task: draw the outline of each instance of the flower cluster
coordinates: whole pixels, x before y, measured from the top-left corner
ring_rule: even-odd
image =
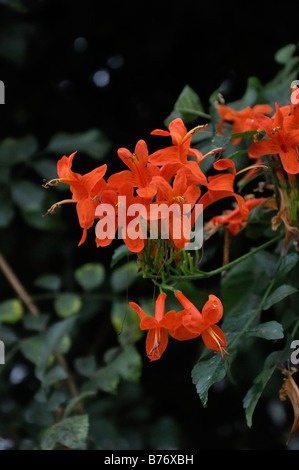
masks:
[[[276,230],[282,222],[286,229],[285,248],[293,236],[299,238],[297,217],[298,197],[295,175],[299,173],[299,108],[293,101],[290,105],[279,107],[276,102],[274,114],[270,117],[273,108],[263,104],[237,111],[223,104],[218,105],[219,118],[218,129],[219,134],[224,134],[224,121],[232,123],[232,141],[235,146],[241,141],[243,132],[252,139],[247,155],[256,162],[237,173],[233,159],[227,158],[215,159],[211,173],[207,175],[202,171],[201,164],[210,155],[219,157],[225,149],[221,148],[213,149],[204,155],[191,145],[192,137],[199,132],[206,132],[207,125],[200,125],[188,131],[181,118],[177,118],[170,122],[168,130],[156,129],[150,134],[170,138],[169,145],[150,154],[145,140],[138,141],[133,152],[125,148],[120,148],[117,154],[127,168],[106,178],[107,165],[103,165],[84,175],[73,172],[71,166],[76,152],[68,157],[62,156],[57,165],[58,178],[45,183],[45,187],[56,185],[61,182],[69,184],[72,197],[54,204],[48,212],[53,213],[56,207],[66,203],[75,203],[80,226],[84,230],[79,245],[85,242],[88,230],[96,223],[96,247],[103,247],[110,244],[118,232],[130,251],[138,254],[139,259],[148,263],[160,253],[162,259],[166,251],[162,252],[162,244],[152,244],[150,223],[154,222],[158,232],[157,241],[166,238],[166,245],[172,249],[173,259],[179,260],[191,237],[191,233],[197,217],[195,206],[199,205],[202,211],[215,202],[228,197],[235,198],[235,207],[219,216],[214,216],[206,225],[205,241],[220,227],[224,226],[227,240],[238,234],[248,219],[250,212],[263,203],[278,211],[272,219],[272,229]],[[159,360],[166,348],[169,336],[177,340],[188,340],[201,336],[206,346],[225,355],[227,345],[225,336],[217,324],[222,318],[223,308],[220,300],[214,295],[210,295],[201,312],[179,291],[167,285],[167,279],[163,279],[163,284],[156,302],[155,317],[147,315],[137,303],[129,302],[140,318],[140,329],[148,331],[146,343],[147,356],[152,360]],[[269,198],[247,195],[243,197],[235,189],[236,174],[243,173],[244,181],[263,169],[268,164],[276,179],[275,194]],[[165,286],[174,292],[183,309],[177,313],[172,310],[164,314],[166,295],[163,291]],[[170,216],[167,237],[163,237],[163,221],[166,216]],[[141,212],[136,218],[136,207],[143,207]],[[223,259],[224,266],[228,261],[228,252]],[[295,86],[292,96],[297,96],[298,90]],[[187,218],[189,222],[187,232],[184,222]],[[230,243],[225,243],[227,251]],[[174,206],[172,213],[168,210]]]
[[[69,184],[72,197],[55,204],[48,210],[52,214],[56,207],[66,203],[76,203],[78,217],[83,233],[79,245],[85,242],[88,230],[97,219],[96,245],[103,247],[111,243],[118,231],[131,252],[139,253],[143,250],[148,234],[148,223],[155,219],[161,231],[161,221],[166,214],[170,216],[169,225],[169,241],[174,243],[177,249],[183,248],[190,239],[190,234],[195,222],[194,205],[202,205],[202,211],[212,203],[224,198],[232,196],[237,200],[242,220],[246,221],[249,212],[244,200],[234,189],[236,171],[234,162],[229,159],[220,159],[213,164],[217,174],[207,177],[200,168],[200,163],[209,155],[224,149],[215,149],[204,156],[199,150],[191,148],[191,139],[194,134],[204,130],[206,126],[198,126],[188,132],[181,118],[177,118],[170,123],[169,131],[155,130],[152,135],[170,136],[173,144],[149,155],[145,140],[138,141],[133,152],[125,148],[118,149],[118,155],[128,169],[113,174],[104,180],[108,165],[103,165],[83,176],[70,170],[75,153],[68,157],[64,156],[58,161],[58,178],[47,182],[45,186],[55,185],[61,182]],[[136,204],[143,207],[142,216],[136,219],[134,209]],[[190,232],[186,233],[184,221],[188,217]],[[124,198],[127,210],[123,213],[122,198]],[[180,233],[173,233],[176,226],[181,227]],[[156,206],[159,211],[152,211]],[[107,210],[108,206],[114,210]],[[169,211],[174,206],[175,210]]]
[[[216,351],[220,351],[223,358],[226,353],[226,349],[227,345],[225,336],[220,328],[216,324],[221,320],[223,313],[223,307],[221,301],[214,295],[210,295],[201,312],[185,296],[182,292],[178,291],[176,297],[184,309],[177,313],[173,310],[169,311],[164,315],[165,307],[166,293],[160,293],[157,299],[155,310],[155,317],[148,316],[140,306],[134,302],[130,302],[130,306],[136,311],[140,318],[140,329],[148,331],[146,342],[146,349],[147,355],[151,361],[160,359],[168,344],[168,333],[173,338],[181,341],[196,338],[201,336],[206,346]]]

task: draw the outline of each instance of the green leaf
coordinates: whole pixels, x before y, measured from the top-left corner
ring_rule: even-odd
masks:
[[[42,450],[53,450],[57,443],[68,448],[79,450],[85,450],[89,427],[88,415],[83,415],[81,416],[68,417],[48,428],[43,432],[40,445]]]
[[[44,339],[41,353],[42,365],[46,365],[51,354],[58,350],[62,340],[66,335],[70,334],[74,326],[77,318],[74,316],[58,322],[50,326],[45,335]]]
[[[207,119],[211,118],[207,113],[205,113],[200,99],[194,90],[187,84],[183,89],[176,102],[174,106],[174,111],[170,115],[165,121],[165,124],[168,126],[171,121],[176,118],[180,118],[186,123],[190,122],[200,117]]]
[[[245,410],[247,424],[250,428],[252,425],[252,419],[253,413],[260,398],[263,392],[274,372],[278,364],[287,360],[290,354],[290,344],[293,338],[288,338],[287,342],[283,350],[273,352],[266,358],[263,370],[261,371],[255,379],[252,386],[248,391],[243,400],[243,406]]]
[[[38,148],[37,139],[33,136],[29,135],[22,138],[15,139],[17,138],[8,137],[0,143],[0,169],[3,165],[3,167],[15,165],[15,164],[27,161],[30,157],[34,155]]]
[[[20,349],[25,358],[27,359],[34,364],[37,365],[40,363],[41,357],[41,353],[43,340],[43,336],[39,335],[38,335],[27,338],[23,339],[22,339],[19,344]]]
[[[230,140],[232,140],[240,138],[244,139],[244,138],[252,140],[255,135],[256,135],[257,131],[246,131],[244,132],[232,133],[230,137]]]
[[[86,263],[75,270],[75,278],[79,285],[86,291],[90,291],[102,285],[105,280],[105,269],[103,265],[99,263]]]
[[[135,347],[131,345],[122,350],[116,348],[107,352],[105,359],[110,362],[105,366],[99,369],[93,376],[93,378],[88,385],[88,388],[99,389],[112,394],[116,393],[117,388],[121,380],[124,380],[130,382],[137,382],[140,378],[142,361],[140,356]]]
[[[43,386],[46,387],[50,387],[55,384],[59,382],[68,378],[68,374],[67,373],[60,364],[56,364],[46,373],[41,377],[40,376]]]
[[[24,310],[23,309],[22,303],[17,299],[10,299],[0,303],[0,324],[1,322],[8,323],[15,323],[21,319],[23,315]]]
[[[225,311],[229,311],[231,309],[244,298],[251,293],[254,295],[262,295],[274,273],[276,266],[276,257],[265,251],[261,251],[258,253],[251,256],[238,264],[231,269],[222,280],[221,285],[221,296]]]
[[[268,297],[263,306],[263,310],[267,310],[268,309],[285,298],[299,291],[298,290],[298,289],[292,286],[285,284],[284,284],[280,286]]]
[[[111,148],[111,143],[100,129],[91,129],[83,132],[70,134],[63,132],[55,134],[51,139],[47,147],[47,150],[56,154],[70,154],[76,151],[85,153],[96,160],[103,160]]]
[[[275,321],[271,321],[263,323],[262,323],[251,328],[246,331],[246,336],[252,337],[251,336],[262,338],[268,340],[273,340],[282,339],[284,336],[283,328],[281,324]]]
[[[295,267],[299,260],[299,254],[296,252],[289,252],[281,261],[280,266],[277,274],[276,277],[277,281],[279,279],[280,281],[284,279],[289,272]]]
[[[123,244],[116,248],[112,256],[111,261],[111,265],[109,266],[113,267],[120,261],[125,257],[127,257],[133,254],[128,248],[126,244]]]
[[[53,274],[45,274],[41,276],[40,276],[34,281],[34,285],[42,289],[44,289],[50,291],[57,291],[60,289],[61,285],[61,277],[57,275]]]
[[[14,182],[12,185],[12,197],[16,205],[22,209],[31,212],[40,212],[40,218],[42,214],[42,209],[45,198],[45,193],[40,186],[30,181],[23,180],[23,181]]]
[[[8,227],[11,221],[13,220],[15,213],[14,209],[10,201],[1,201],[0,204],[0,228],[4,228]]]
[[[61,293],[56,296],[54,303],[54,308],[58,316],[62,318],[67,318],[78,313],[82,306],[82,302],[80,296],[74,293],[64,292],[66,293]]]
[[[113,302],[111,312],[111,320],[114,328],[118,335],[118,339],[121,345],[125,347],[126,345],[133,344],[142,337],[143,333],[139,326],[140,322],[139,316],[135,312],[126,301],[117,300]]]
[[[110,280],[111,286],[114,292],[120,292],[125,290],[135,282],[139,275],[138,271],[138,267],[136,262],[129,262],[117,268],[112,272]]]
[[[274,57],[276,61],[277,62],[284,65],[288,63],[293,56],[296,49],[296,45],[294,44],[287,44],[287,45],[283,47],[276,52]]]
[[[238,111],[242,110],[249,106],[251,107],[255,105],[259,100],[259,96],[262,89],[262,86],[260,80],[256,77],[253,76],[248,78],[247,85],[244,95],[240,99],[233,102],[226,104],[230,107]]]
[[[216,354],[209,358],[208,359],[200,358],[192,370],[192,381],[195,386],[203,406],[206,408],[208,400],[208,393],[211,386],[217,382],[221,381],[225,377],[226,373],[225,363],[222,358],[220,354]]]
[[[76,371],[81,375],[85,377],[91,377],[94,373],[96,370],[97,365],[96,360],[94,356],[88,356],[86,357],[80,357],[75,359],[74,364]]]

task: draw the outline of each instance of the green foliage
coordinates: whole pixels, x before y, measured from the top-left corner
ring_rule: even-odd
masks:
[[[10,291],[14,284],[10,276],[0,280],[3,294],[0,304],[0,339],[5,343],[7,363],[1,366],[0,398],[8,400],[7,408],[0,409],[0,435],[16,436],[14,446],[19,449],[26,447],[45,450],[64,449],[143,448],[169,444],[169,435],[174,447],[180,447],[185,434],[170,415],[152,417],[152,397],[146,395],[142,384],[144,367],[150,367],[144,349],[144,332],[139,328],[140,320],[127,301],[138,299],[147,312],[152,310],[153,285],[142,276],[134,254],[124,245],[109,247],[109,256],[104,249],[77,247],[78,238],[71,228],[77,223],[75,214],[60,209],[53,215],[43,216],[56,200],[53,192],[42,188],[43,179],[57,178],[56,158],[76,151],[84,155],[84,164],[92,166],[97,161],[104,163],[113,145],[101,130],[90,129],[79,133],[61,132],[52,137],[45,148],[41,148],[36,136],[7,137],[0,144],[0,212],[1,250],[11,262],[16,259],[17,277],[30,293],[31,304],[25,296],[14,298]],[[202,406],[209,408],[212,392],[221,384],[231,390],[239,388],[247,426],[254,426],[254,413],[272,380],[280,379],[279,366],[289,359],[291,342],[298,330],[298,300],[299,253],[292,244],[285,255],[281,257],[283,230],[275,231],[270,227],[274,209],[258,207],[251,213],[247,224],[232,241],[231,252],[232,262],[227,269],[222,268],[222,235],[220,231],[204,251],[196,277],[193,262],[187,254],[179,276],[173,272],[167,301],[170,308],[176,308],[171,285],[185,286],[189,298],[197,300],[199,308],[210,292],[219,295],[225,308],[221,327],[228,341],[228,357],[213,353],[198,342],[191,374],[192,383],[183,383],[184,387],[194,386]],[[206,112],[196,91],[186,84],[165,123],[180,116],[186,124],[194,121],[208,123],[208,132],[194,135],[194,144],[203,154],[214,148],[225,147],[222,157],[233,159],[239,169],[248,161],[247,150],[256,131],[231,134],[231,125],[227,125],[224,136],[216,132],[219,121],[216,104],[217,90],[210,97],[210,109]],[[285,105],[290,97],[290,82],[298,76],[299,59],[295,54],[295,45],[288,45],[277,53],[276,60],[282,67],[276,78],[264,85],[255,77],[249,77],[244,95],[228,105],[237,110],[260,103]],[[29,395],[20,408],[13,394],[12,372],[19,364],[28,371]],[[178,357],[174,348],[169,354],[174,365],[171,371],[171,393],[176,399],[176,407],[180,406],[181,397],[175,388],[185,380],[179,377]],[[155,386],[163,396],[168,365],[164,366],[161,359],[160,377]],[[216,157],[211,155],[202,162],[201,169],[209,175]],[[13,8],[22,9],[22,2],[5,2]],[[232,141],[240,136],[243,140],[236,146]],[[161,403],[171,399],[164,396]],[[143,437],[137,430],[142,427]],[[276,386],[274,396],[279,394]],[[27,434],[23,440],[24,428]]]

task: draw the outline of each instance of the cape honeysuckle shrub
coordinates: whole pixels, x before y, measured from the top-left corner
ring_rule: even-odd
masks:
[[[294,55],[294,46],[288,46],[276,55],[283,68],[270,83],[262,85],[256,77],[250,77],[244,95],[236,102],[226,102],[218,89],[211,95],[208,113],[203,109],[198,95],[187,84],[161,129],[152,130],[152,139],[160,139],[161,148],[152,152],[144,139],[139,139],[134,149],[120,148],[117,153],[124,170],[113,174],[109,164],[103,161],[107,144],[95,129],[79,135],[58,134],[51,139],[47,151],[58,156],[58,165],[39,151],[35,138],[5,140],[0,146],[2,188],[8,194],[4,204],[0,204],[0,226],[7,228],[17,213],[37,232],[32,248],[41,256],[44,267],[52,257],[54,241],[57,237],[55,261],[64,250],[66,260],[76,233],[62,246],[58,229],[70,230],[71,211],[66,214],[65,205],[76,208],[81,233],[78,252],[94,242],[95,258],[81,265],[70,274],[71,268],[67,268],[67,283],[60,274],[45,273],[36,280],[35,287],[43,290],[42,294],[22,297],[24,290],[18,289],[21,300],[8,300],[0,304],[1,339],[12,348],[7,352],[11,358],[20,353],[34,368],[35,394],[25,413],[21,413],[4,423],[21,421],[24,414],[30,442],[21,444],[44,449],[65,448],[119,448],[118,435],[128,436],[125,446],[154,444],[138,441],[140,433],[120,424],[116,416],[131,415],[124,403],[126,393],[140,414],[137,419],[149,414],[142,396],[136,397],[142,362],[135,345],[146,331],[144,362],[161,369],[172,357],[171,345],[180,353],[188,341],[196,348],[196,359],[191,376],[202,405],[207,406],[210,388],[219,381],[218,394],[230,384],[244,395],[243,404],[248,425],[252,425],[253,413],[268,385],[272,383],[271,396],[290,400],[294,410],[294,422],[290,437],[296,436],[298,422],[298,389],[294,365],[298,359],[298,252],[298,92],[294,82],[298,78],[299,58]],[[98,365],[98,334],[93,335],[93,348],[89,348],[89,336],[81,333],[94,318],[100,327],[102,342],[111,322],[117,332],[119,346],[100,351]],[[20,171],[10,185],[8,175],[14,175],[13,166],[23,164],[49,180],[45,187],[59,185],[57,191],[70,189],[71,194],[60,199],[55,191],[42,191],[37,185],[25,180],[26,173]],[[106,256],[105,247],[117,245],[111,260],[111,275],[96,258],[99,250]],[[82,162],[82,154],[97,162],[86,175],[75,172],[73,167],[88,166],[88,158]],[[175,419],[169,422],[164,436],[174,436]],[[142,290],[141,285],[154,292],[155,307]],[[11,396],[9,381],[1,381],[1,392]],[[11,286],[19,286],[10,269],[5,269]],[[52,230],[45,242],[38,230]],[[148,435],[161,437],[152,427]],[[73,292],[64,292],[65,285],[73,287]],[[48,213],[56,216],[40,217],[49,208]],[[0,263],[3,273],[5,265],[0,255]],[[105,394],[103,401],[98,397],[99,391]],[[9,363],[1,371],[8,374]],[[129,286],[128,300],[123,294]],[[53,312],[48,311],[53,300]],[[180,363],[186,359],[181,353]]]
[[[199,98],[188,86],[184,89],[167,124],[168,129],[156,129],[150,134],[168,138],[166,146],[150,154],[145,140],[139,140],[133,151],[123,148],[118,149],[118,155],[127,169],[106,177],[110,165],[103,165],[84,175],[72,172],[72,163],[76,153],[60,158],[57,167],[58,177],[45,183],[46,188],[62,183],[69,184],[72,197],[53,204],[48,212],[53,214],[58,206],[68,203],[76,204],[79,223],[84,232],[78,245],[85,242],[89,228],[95,227],[95,242],[97,247],[109,246],[117,236],[123,240],[129,253],[136,255],[136,261],[144,279],[150,279],[159,290],[154,314],[147,312],[133,300],[129,302],[140,318],[140,330],[147,330],[146,353],[150,361],[160,360],[166,349],[169,339],[183,341],[201,337],[206,347],[192,371],[192,378],[203,405],[207,404],[209,387],[222,379],[237,360],[246,339],[257,338],[283,342],[283,349],[271,353],[244,399],[247,422],[250,427],[254,409],[262,392],[278,365],[290,357],[291,343],[295,338],[299,324],[297,315],[285,327],[284,311],[276,310],[277,304],[286,301],[292,302],[292,296],[299,290],[290,281],[298,260],[297,246],[299,237],[297,176],[299,172],[299,93],[296,82],[284,83],[285,88],[291,87],[288,99],[279,105],[280,96],[275,102],[261,102],[262,88],[250,80],[244,97],[238,105],[226,104],[219,93],[212,98],[210,116],[202,111]],[[208,292],[208,298],[199,298],[191,287],[195,303],[189,301],[179,285],[212,277],[222,274],[216,293]],[[199,269],[205,262],[205,253],[214,242],[215,233],[224,234],[223,263],[215,269],[207,272]],[[232,241],[240,235],[245,251],[230,261],[231,251],[238,252]],[[202,116],[211,122],[197,125],[188,130],[187,123]],[[165,312],[165,303],[170,296],[177,307]],[[263,312],[271,310],[274,315],[264,320]],[[252,247],[251,240],[261,240],[259,245]],[[216,206],[213,216],[206,221],[206,214],[210,214]],[[263,93],[267,97],[267,86]],[[221,328],[217,325],[223,319]]]

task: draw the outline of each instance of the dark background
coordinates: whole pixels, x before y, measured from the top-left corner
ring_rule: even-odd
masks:
[[[41,148],[45,147],[53,134],[59,131],[79,132],[93,128],[101,128],[114,145],[107,164],[120,168],[116,153],[118,147],[133,148],[138,139],[145,139],[149,145],[155,145],[155,140],[149,136],[153,129],[164,127],[164,120],[172,110],[175,102],[183,87],[188,84],[199,94],[206,110],[212,92],[220,86],[228,101],[242,97],[249,76],[257,76],[264,83],[273,78],[279,68],[274,59],[275,52],[286,44],[299,42],[298,29],[295,20],[295,2],[269,3],[256,5],[239,2],[232,6],[229,2],[178,2],[132,1],[124,2],[92,1],[42,0],[23,2],[28,11],[19,12],[0,3],[0,79],[5,83],[6,103],[1,109],[0,138],[19,137],[29,134],[36,135]],[[246,428],[241,400],[250,384],[244,384],[244,390],[213,390],[207,411],[202,409],[194,387],[190,385],[190,372],[198,351],[192,344],[180,345],[180,354],[174,368],[171,350],[162,367],[146,364],[142,380],[145,395],[144,400],[150,402],[152,411],[156,416],[168,414],[176,417],[179,430],[184,436],[184,448],[212,449],[217,448],[284,449],[284,433],[288,432],[288,423],[276,424],[271,417],[272,402],[262,402],[252,432]],[[30,264],[30,250],[17,246],[14,251],[5,239],[11,262],[28,279],[38,276]],[[94,247],[90,244],[82,249],[82,259],[94,258]],[[96,86],[93,75],[98,71],[105,72],[97,76],[107,79],[106,86]],[[79,239],[79,230],[73,237],[74,241]],[[102,252],[97,259],[109,257]]]

